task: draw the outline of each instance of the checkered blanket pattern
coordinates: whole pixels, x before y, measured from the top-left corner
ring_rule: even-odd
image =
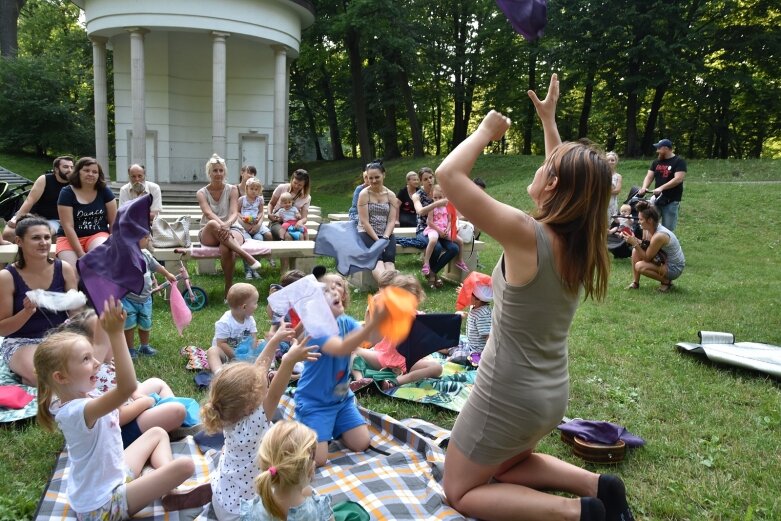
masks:
[[[359,502],[369,513],[372,519],[382,521],[409,520],[438,520],[453,521],[466,519],[446,504],[441,484],[444,454],[440,447],[449,437],[449,431],[419,419],[397,420],[360,407],[369,425],[372,440],[370,449],[362,453],[348,452],[339,442],[333,442],[329,448],[329,463],[317,471],[313,484],[320,494],[331,494],[334,503],[350,500]],[[67,452],[63,451],[58,458],[55,470],[42,497],[36,517],[39,520],[74,520],[75,516],[68,506],[65,492],[68,469]],[[190,436],[184,440],[172,444],[175,455],[193,457],[196,462],[196,476],[182,486],[193,486],[203,482],[216,467],[219,454],[212,450],[203,454]],[[193,511],[164,512],[159,500],[136,515],[133,519],[148,519],[178,521],[195,518],[200,521],[211,521],[216,519],[211,508]],[[284,396],[277,418],[292,418],[294,409],[293,398]]]
[[[16,409],[0,407],[0,423],[6,423],[33,417],[37,414],[37,388],[28,386],[20,383],[18,379],[11,371],[7,364],[0,360],[0,385],[13,385],[21,388],[35,398],[24,407],[20,409]]]

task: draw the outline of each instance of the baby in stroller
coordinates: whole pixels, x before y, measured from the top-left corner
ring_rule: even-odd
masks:
[[[615,258],[626,258],[631,257],[632,250],[623,238],[622,233],[626,228],[638,238],[642,238],[642,231],[639,225],[637,214],[636,206],[639,201],[644,200],[644,197],[638,195],[639,187],[633,186],[630,190],[626,199],[620,208],[620,213],[611,217],[612,221],[607,238],[607,245],[609,250]]]

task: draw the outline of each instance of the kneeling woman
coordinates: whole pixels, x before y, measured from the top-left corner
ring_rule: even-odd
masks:
[[[674,233],[659,223],[660,215],[656,208],[645,201],[640,201],[636,207],[638,213],[639,223],[643,231],[643,236],[649,243],[646,249],[641,248],[642,242],[630,234],[624,234],[624,238],[633,249],[632,255],[633,267],[633,281],[626,289],[638,289],[641,275],[660,281],[659,292],[668,292],[672,286],[672,281],[678,278],[682,273],[685,266],[685,258],[678,239]]]

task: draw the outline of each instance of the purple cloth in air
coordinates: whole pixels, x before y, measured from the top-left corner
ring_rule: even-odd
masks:
[[[109,238],[102,244],[79,259],[76,265],[80,278],[80,284],[90,299],[98,314],[102,313],[105,301],[111,296],[118,300],[130,292],[138,294],[143,290],[146,264],[138,242],[150,233],[149,216],[152,199],[150,194],[135,199],[119,208]]]
[[[314,254],[332,257],[336,260],[336,268],[339,273],[345,276],[361,271],[371,270],[375,267],[383,251],[388,244],[387,240],[379,239],[370,246],[366,246],[358,234],[356,224],[352,221],[344,221],[321,224],[315,239]]]
[[[608,422],[600,421],[578,419],[574,419],[558,426],[561,431],[581,438],[588,442],[612,445],[618,442],[619,439],[625,442],[626,446],[632,448],[642,446],[646,443],[643,439],[629,432],[622,426]]]
[[[524,36],[527,40],[534,41],[543,35],[547,20],[547,4],[546,0],[496,0],[496,3],[508,19],[515,31]]]

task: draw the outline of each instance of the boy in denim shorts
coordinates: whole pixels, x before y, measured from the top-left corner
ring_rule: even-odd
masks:
[[[136,359],[139,355],[152,356],[156,355],[156,350],[149,345],[149,341],[152,324],[152,273],[158,273],[162,275],[173,284],[176,284],[176,277],[162,266],[146,249],[151,238],[147,236],[139,241],[146,263],[147,269],[144,275],[144,286],[141,294],[128,293],[121,301],[127,316],[124,326],[124,331],[131,358]],[[138,327],[139,345],[138,350],[134,346],[134,331]]]

